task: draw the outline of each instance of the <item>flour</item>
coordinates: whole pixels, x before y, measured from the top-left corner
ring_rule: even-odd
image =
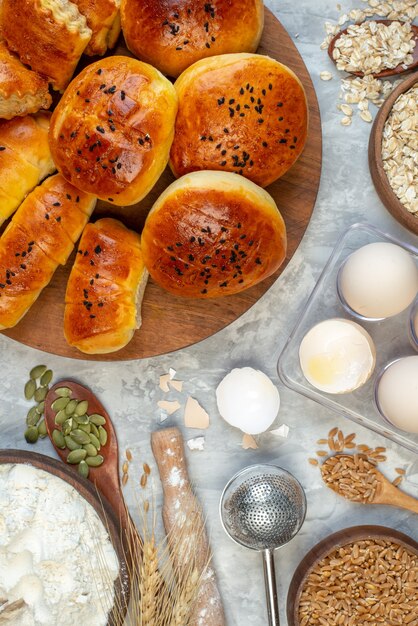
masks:
[[[105,626],[107,622],[107,610],[113,601],[113,583],[118,574],[119,563],[105,527],[92,507],[66,482],[48,473],[28,465],[19,464],[15,465],[0,465],[0,596],[12,601],[22,598],[27,606],[13,621],[13,626]]]

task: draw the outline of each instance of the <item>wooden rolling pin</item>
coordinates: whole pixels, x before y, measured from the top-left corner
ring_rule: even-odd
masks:
[[[197,556],[197,565],[202,573],[205,568],[196,604],[190,623],[194,626],[226,626],[225,617],[221,598],[216,580],[216,576],[211,564],[207,565],[210,558],[210,549],[207,535],[204,525],[204,518],[200,504],[192,491],[186,466],[183,440],[180,431],[175,427],[151,433],[151,444],[153,453],[158,466],[164,495],[163,514],[164,525],[167,535],[182,527],[184,523],[184,516],[179,516],[179,512],[187,512],[187,516],[196,517],[200,528],[187,538],[187,543],[190,551],[190,542],[194,542],[193,551]],[[175,564],[186,567],[187,562]],[[186,555],[188,550],[183,551]]]

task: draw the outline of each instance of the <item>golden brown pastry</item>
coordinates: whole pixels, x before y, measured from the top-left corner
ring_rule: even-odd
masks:
[[[63,90],[67,85],[83,52],[90,40],[92,33],[86,22],[86,18],[78,11],[77,6],[68,0],[2,0],[2,25],[4,38],[10,50],[17,53],[21,61],[48,79],[56,90]]]
[[[175,84],[179,99],[179,109],[176,121],[175,136],[170,155],[170,166],[177,177],[192,171],[205,169],[235,172],[264,187],[270,184],[288,170],[301,154],[307,137],[308,111],[305,93],[301,82],[289,68],[266,56],[246,54],[217,56],[197,62],[182,74]]]
[[[166,166],[174,132],[174,123],[177,110],[177,96],[173,85],[157,70],[149,65],[128,57],[114,56],[99,61],[87,67],[73,80],[53,113],[50,132],[50,145],[52,154],[58,169],[67,180],[79,188],[117,205],[130,205],[139,202],[154,186]]]
[[[246,289],[265,279],[277,270],[286,257],[286,231],[283,219],[273,199],[266,191],[244,178],[228,173],[212,171],[202,171],[189,174],[176,181],[160,196],[149,213],[142,234],[141,240],[144,262],[151,276],[157,284],[174,294],[190,297],[205,298],[234,294]]]
[[[188,67],[200,59],[215,55],[243,52],[256,52],[261,36],[264,22],[264,11],[263,0],[213,0],[209,3],[202,0],[188,0],[180,2],[176,0],[122,0],[121,5],[122,28],[128,48],[139,58],[153,65],[167,75],[176,77]]]
[[[0,120],[0,225],[17,209],[27,194],[47,176],[56,170],[51,155],[48,142],[48,133],[50,118],[50,113],[38,113],[37,115],[21,117],[17,117],[9,121]]]
[[[0,118],[7,119],[11,119],[16,116],[23,116],[28,114],[35,113],[41,109],[48,109],[52,102],[48,89],[48,82],[38,74],[25,67],[16,56],[9,52],[5,44],[0,41]]]
[[[131,339],[135,331],[141,324],[140,308],[147,280],[148,274],[143,263],[139,235],[128,229],[119,221],[109,218],[105,218],[86,226],[79,247],[75,262],[67,285],[64,324],[64,332],[67,342],[84,353],[95,354],[112,352],[123,348]]]
[[[86,17],[87,23],[92,32],[92,36],[84,52],[88,55],[104,55],[108,48],[112,49],[115,45],[121,29],[119,8],[120,6],[120,0],[72,0],[78,7],[80,13]]]
[[[0,329],[14,327],[33,304],[45,286],[49,283],[55,270],[59,264],[65,264],[74,247],[74,242],[78,239],[96,204],[96,197],[76,190],[58,174],[49,178],[29,195],[16,213],[0,239]]]

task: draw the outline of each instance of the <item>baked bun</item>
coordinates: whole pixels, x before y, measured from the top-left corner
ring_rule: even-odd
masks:
[[[177,97],[174,87],[159,71],[147,64],[124,56],[111,56],[86,67],[71,83],[53,113],[50,132],[50,145],[52,154],[58,169],[67,180],[79,188],[117,205],[130,205],[139,202],[153,187],[164,170],[167,163],[174,132],[174,123],[177,110]]]
[[[52,102],[48,89],[48,81],[38,74],[26,68],[16,56],[9,52],[4,43],[0,41],[0,118],[7,119],[11,119],[16,116],[23,116],[28,114],[35,113],[41,109],[48,109]]]
[[[27,194],[47,176],[56,170],[51,155],[48,142],[48,133],[50,118],[50,113],[38,113],[37,115],[21,117],[17,117],[9,121],[0,120],[0,225],[17,209]]]
[[[43,289],[49,282],[59,264],[65,264],[74,247],[74,242],[78,239],[96,204],[96,197],[80,192],[69,184],[58,174],[49,178],[28,196],[16,213],[0,239],[0,329],[14,327],[33,304]]]
[[[92,32],[92,36],[84,52],[88,55],[104,55],[108,48],[112,49],[115,45],[121,29],[119,8],[120,6],[120,0],[73,0],[82,15],[86,17],[87,24]]]
[[[81,351],[90,354],[100,354],[112,352],[122,348],[130,341],[141,322],[140,308],[148,276],[142,258],[139,235],[128,229],[119,221],[109,218],[104,218],[93,224],[87,224],[79,245],[78,253],[67,284],[64,323],[64,332],[67,342]]]
[[[56,90],[63,90],[68,83],[83,52],[90,40],[92,33],[88,27],[84,16],[78,11],[77,6],[68,0],[2,0],[2,23],[3,35],[8,47],[20,57],[21,61],[48,79]]]
[[[136,56],[153,65],[167,75],[176,77],[192,64],[201,59],[215,55],[243,52],[255,52],[260,40],[264,23],[264,9],[263,0],[213,0],[209,4],[203,0],[188,0],[180,2],[176,0],[122,0],[121,5],[122,28],[127,46]]]
[[[221,296],[237,293],[258,283],[276,271],[286,257],[286,231],[283,219],[273,199],[266,191],[244,178],[228,173],[212,171],[190,173],[176,181],[160,196],[149,213],[141,237],[142,250],[145,264],[155,282],[173,294],[190,297],[205,298]]]
[[[170,164],[174,174],[178,177],[195,170],[218,170],[234,172],[243,175],[264,188],[287,171],[301,154],[307,137],[308,111],[305,93],[301,82],[289,68],[266,56],[246,54],[236,54],[215,57],[197,62],[182,74],[175,84],[179,99],[179,109],[175,127],[175,138],[171,149]]]

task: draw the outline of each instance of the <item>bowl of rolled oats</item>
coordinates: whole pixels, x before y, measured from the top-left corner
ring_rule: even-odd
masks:
[[[384,205],[396,220],[413,233],[418,234],[418,73],[414,73],[395,88],[378,112],[374,122],[369,141],[369,166],[373,182],[377,192]]]
[[[352,626],[400,625],[416,623],[418,616],[418,543],[403,533],[386,527],[368,525],[343,529],[322,540],[308,552],[296,570],[290,585],[287,603],[288,626],[333,626],[337,625]]]

